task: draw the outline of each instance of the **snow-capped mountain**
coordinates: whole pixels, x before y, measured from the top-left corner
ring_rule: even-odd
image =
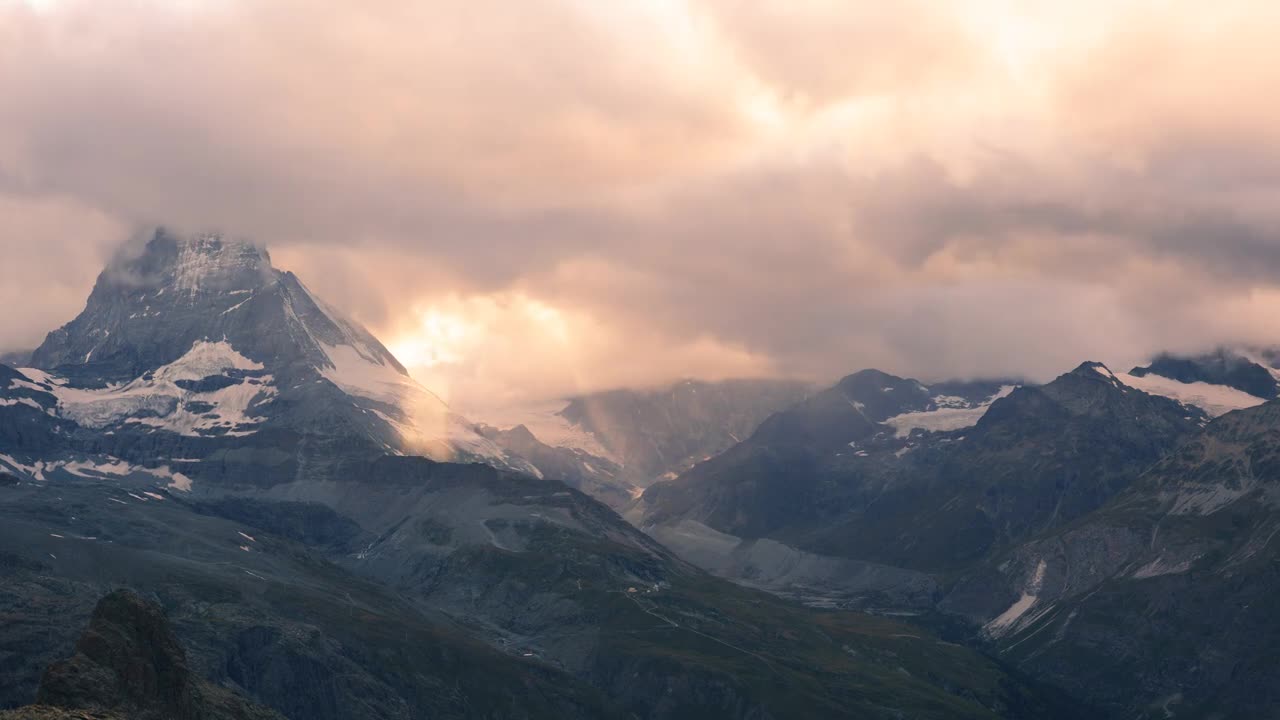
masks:
[[[123,252],[102,272],[81,315],[53,333],[33,352],[22,381],[55,398],[50,412],[79,426],[112,434],[164,434],[193,439],[186,444],[208,449],[199,439],[246,438],[270,429],[323,437],[363,437],[375,452],[424,455],[441,460],[476,460],[525,470],[527,464],[512,458],[415,380],[371,333],[316,297],[294,274],[274,268],[266,251],[252,244],[211,234],[182,237],[160,230],[142,247]]]

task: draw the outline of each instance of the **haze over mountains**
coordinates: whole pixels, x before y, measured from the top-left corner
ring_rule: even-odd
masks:
[[[954,718],[1150,720],[1279,720],[1280,384],[1280,4],[1251,0],[1181,3],[1130,1],[539,0],[0,0],[0,646],[0,719],[481,719],[753,720]]]
[[[1276,669],[1267,642],[1280,628],[1266,608],[1275,533],[1272,402],[1280,375],[1267,350],[1225,349],[1197,357],[1162,356],[1125,374],[1088,361],[1043,386],[1012,379],[924,383],[877,370],[859,370],[826,389],[789,381],[682,382],[665,389],[625,390],[568,398],[560,408],[512,409],[525,423],[501,426],[466,420],[414,380],[373,335],[313,294],[258,246],[212,234],[184,236],[162,230],[106,267],[80,316],[50,334],[20,367],[0,365],[1,605],[12,621],[0,629],[0,704],[13,707],[33,700],[43,667],[70,654],[76,627],[103,594],[120,586],[136,588],[165,608],[201,682],[293,718],[474,717],[1014,717],[1255,716],[1273,696],[1257,690]]]

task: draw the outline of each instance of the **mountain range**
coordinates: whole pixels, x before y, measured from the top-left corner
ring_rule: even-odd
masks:
[[[181,659],[191,687],[241,712],[297,718],[817,718],[1268,717],[1277,698],[1276,554],[1280,373],[1273,350],[1229,347],[1198,356],[1162,355],[1126,374],[1089,361],[1042,385],[1011,377],[931,383],[863,369],[826,388],[786,380],[684,381],[658,389],[615,389],[469,421],[419,384],[369,331],[320,299],[257,245],[214,234],[187,236],[160,230],[110,261],[77,318],[0,367],[0,665],[0,708],[51,698],[44,668],[77,666],[93,674],[158,637],[168,667]],[[60,707],[118,709],[121,684],[105,680],[67,694]],[[85,624],[135,639],[121,647],[76,643]]]
[[[160,231],[107,266],[79,316],[51,334],[23,367],[0,367],[0,613],[0,706],[21,706],[36,698],[44,668],[74,654],[76,635],[103,596],[127,587],[164,611],[198,681],[290,718],[573,717],[1046,717],[1073,706],[1051,690],[970,649],[891,619],[852,612],[818,611],[709,575],[629,524],[606,505],[548,474],[558,467],[525,447],[532,460],[510,450],[531,438],[472,424],[419,385],[370,333],[311,293],[295,275],[275,269],[261,247],[215,235],[182,236]],[[678,468],[699,445],[665,461]]]

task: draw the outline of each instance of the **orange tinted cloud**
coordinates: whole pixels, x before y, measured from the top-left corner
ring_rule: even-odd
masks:
[[[456,396],[474,402],[699,376],[778,373],[825,379],[868,365],[927,377],[982,373],[1048,376],[1087,357],[1124,362],[1157,350],[1272,337],[1280,247],[1274,233],[1280,173],[1274,88],[1280,65],[1268,52],[1280,15],[1266,3],[1038,2],[863,3],[714,0],[339,2],[332,0],[48,1],[11,0],[0,7],[0,206],[11,273],[2,290],[37,309],[0,322],[0,346],[28,346],[77,311],[110,247],[151,222],[247,234],[270,245],[277,260],[412,354]],[[435,337],[421,318],[434,312],[461,335]]]

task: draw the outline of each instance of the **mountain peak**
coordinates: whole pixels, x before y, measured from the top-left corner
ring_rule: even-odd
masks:
[[[112,260],[99,278],[95,292],[136,292],[144,295],[152,291],[157,298],[168,292],[187,298],[205,295],[257,289],[269,282],[273,274],[270,258],[265,249],[247,240],[230,238],[218,233],[203,233],[191,235],[178,235],[162,228],[157,230],[145,244],[125,246]]]
[[[228,240],[217,234],[203,234],[181,240],[178,244],[178,256],[174,274],[175,290],[193,295],[199,293],[201,289],[246,272],[260,276],[271,267],[270,259],[264,250],[246,241]]]
[[[1086,361],[1051,384],[1058,383],[1069,378],[1076,378],[1093,381],[1099,381],[1123,390],[1127,387],[1116,374],[1109,369],[1104,363],[1095,361]]]
[[[1096,361],[1085,361],[1075,368],[1068,374],[1077,375],[1085,375],[1087,376],[1098,375],[1109,378],[1115,376],[1104,363]]]
[[[868,368],[853,373],[842,378],[836,385],[843,387],[891,387],[895,384],[905,382],[903,378],[872,368]]]
[[[379,340],[357,322],[317,298],[294,274],[273,268],[266,252],[256,244],[211,233],[181,237],[159,229],[144,243],[123,249],[100,276],[83,310],[74,320],[52,332],[31,357],[32,365],[60,378],[58,412],[84,426],[121,432],[160,433],[195,438],[244,437],[271,428],[317,435],[354,435],[381,451],[427,454],[438,459],[472,458],[510,465],[505,455],[430,391],[415,382]]]

